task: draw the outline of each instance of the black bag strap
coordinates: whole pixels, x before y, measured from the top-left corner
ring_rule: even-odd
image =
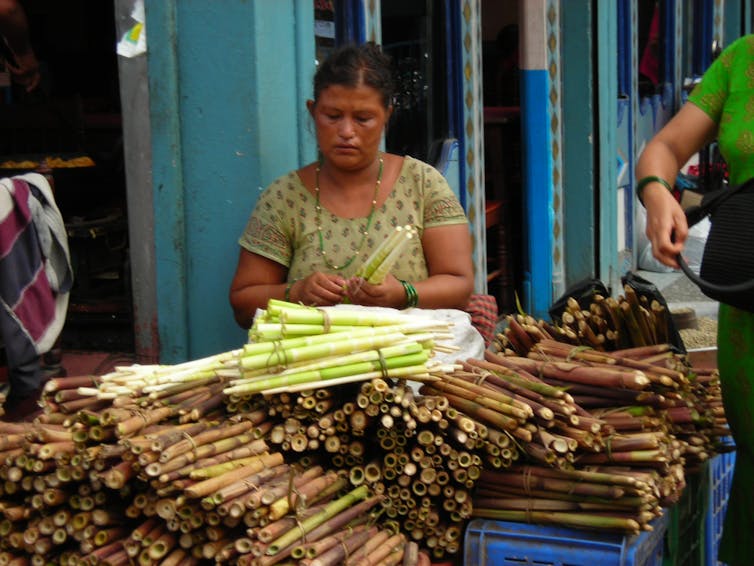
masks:
[[[717,189],[705,195],[699,205],[692,206],[685,210],[688,226],[693,226],[707,216],[713,213],[717,207],[737,193],[754,186],[754,177],[741,184],[734,187]],[[679,253],[676,258],[681,269],[686,276],[699,287],[717,293],[737,293],[744,292],[754,289],[754,279],[730,285],[719,285],[704,280],[690,269],[684,258]]]
[[[737,193],[754,186],[754,177],[741,184],[733,187],[718,189],[705,194],[700,204],[692,206],[684,210],[686,217],[688,226],[690,227],[696,224],[709,215],[713,213],[717,207]]]

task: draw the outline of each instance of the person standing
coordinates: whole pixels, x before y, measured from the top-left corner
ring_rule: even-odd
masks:
[[[674,268],[679,268],[676,256],[682,252],[689,231],[684,211],[671,193],[678,172],[691,156],[715,139],[727,165],[730,185],[735,186],[754,176],[754,34],[737,39],[713,62],[678,113],[649,141],[637,164],[637,194],[647,210],[646,234],[652,245],[654,256],[663,263]],[[754,565],[754,484],[751,479],[754,475],[754,313],[720,303],[718,319],[718,360],[725,412],[737,449],[734,477],[729,498],[718,559],[732,566]]]

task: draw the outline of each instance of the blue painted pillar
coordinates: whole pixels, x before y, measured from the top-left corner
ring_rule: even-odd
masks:
[[[152,138],[156,272],[153,276],[157,290],[157,319],[161,363],[172,363],[238,348],[247,338],[234,322],[227,293],[239,252],[237,241],[261,189],[278,176],[315,158],[315,142],[308,128],[305,101],[310,95],[314,61],[313,6],[311,0],[241,1],[217,3],[200,0],[145,1],[147,16],[148,68]]]
[[[579,41],[562,41],[563,79],[562,97],[563,105],[563,182],[564,216],[568,224],[564,228],[565,275],[566,287],[588,277],[595,276],[595,203],[594,192],[596,172],[595,167],[595,122],[594,91],[597,87],[592,80],[594,65],[592,56],[594,45],[592,34],[593,8],[590,2],[576,2],[567,4],[567,9],[561,10],[562,26],[562,37],[579,39]]]
[[[548,91],[546,22],[547,0],[527,0],[519,3],[521,24],[521,105],[522,127],[522,174],[524,222],[525,256],[529,259],[524,276],[524,310],[537,317],[545,317],[552,302],[553,200],[552,162],[550,143],[550,130],[548,122]]]

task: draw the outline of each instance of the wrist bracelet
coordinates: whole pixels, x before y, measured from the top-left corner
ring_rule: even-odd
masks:
[[[638,181],[636,188],[636,193],[639,200],[643,205],[643,201],[642,194],[645,187],[649,184],[655,182],[660,184],[666,188],[673,195],[673,189],[669,183],[664,179],[658,176],[653,175],[649,175],[644,177]]]
[[[406,293],[407,298],[405,308],[410,308],[418,306],[418,294],[414,286],[409,282],[403,280],[399,280],[403,287]]]
[[[285,302],[290,302],[290,294],[292,287],[297,280],[298,279],[295,279],[289,282],[288,282],[285,288],[284,297]]]

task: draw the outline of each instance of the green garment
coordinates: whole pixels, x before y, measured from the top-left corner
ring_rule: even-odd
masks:
[[[732,566],[754,565],[754,413],[754,314],[721,304],[718,322],[718,360],[726,415],[737,447],[735,471],[725,519],[718,559]],[[732,43],[713,63],[689,97],[689,101],[698,106],[719,124],[718,145],[728,167],[730,184],[737,185],[754,176],[754,35],[748,35]]]
[[[394,227],[413,224],[421,237],[425,228],[447,225],[468,223],[462,207],[444,178],[434,167],[406,155],[399,176],[385,203],[376,209],[362,250],[358,250],[367,222],[366,217],[348,219],[336,216],[323,208],[321,215],[323,246],[331,263],[335,265],[343,265],[358,252],[353,261],[338,272],[345,277],[352,276],[375,248],[393,232]],[[295,170],[275,180],[262,194],[239,241],[243,248],[288,267],[288,281],[301,279],[316,271],[332,273],[322,257],[316,219],[315,198],[302,183]],[[428,271],[420,238],[410,241],[391,271],[396,278],[414,281],[427,279]]]

